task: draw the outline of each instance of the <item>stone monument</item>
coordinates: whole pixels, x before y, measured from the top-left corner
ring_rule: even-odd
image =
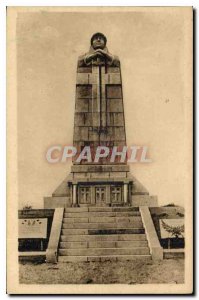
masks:
[[[154,196],[149,196],[149,192],[146,189],[131,173],[125,157],[122,158],[121,151],[126,145],[125,121],[123,99],[121,71],[119,58],[108,51],[106,37],[101,33],[95,33],[91,39],[91,44],[89,52],[84,55],[79,57],[77,67],[76,93],[73,144],[77,150],[70,173],[54,192],[51,197],[44,197],[44,208],[49,208],[77,206],[157,206],[157,198]],[[84,149],[91,148],[91,156],[96,152],[99,146],[110,149],[109,155],[105,157],[102,155],[97,159],[92,160],[84,159],[80,161],[77,158]]]

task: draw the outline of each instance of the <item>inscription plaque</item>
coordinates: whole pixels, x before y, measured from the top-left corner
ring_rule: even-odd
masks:
[[[47,218],[42,218],[38,219],[19,219],[18,222],[19,238],[24,239],[39,238],[43,238],[43,239],[47,238]]]

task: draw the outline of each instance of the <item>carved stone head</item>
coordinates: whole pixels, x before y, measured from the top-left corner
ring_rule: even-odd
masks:
[[[107,41],[107,39],[104,34],[103,34],[99,32],[97,33],[96,33],[92,36],[91,41],[91,45],[95,50],[98,49],[104,49],[106,45]]]

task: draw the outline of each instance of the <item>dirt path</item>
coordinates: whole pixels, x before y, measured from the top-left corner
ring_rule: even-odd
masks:
[[[127,283],[125,284],[148,283],[171,283],[175,284],[184,282],[184,259],[171,259],[169,260],[164,260],[158,263],[146,262],[148,263],[130,261],[124,262],[101,262],[63,263],[59,263],[55,265],[44,264],[23,263],[25,264],[20,263],[19,271],[20,277],[20,283],[32,284],[36,283],[41,284],[102,284]]]

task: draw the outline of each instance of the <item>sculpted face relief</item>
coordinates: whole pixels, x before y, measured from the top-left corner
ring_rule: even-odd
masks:
[[[92,41],[92,45],[95,50],[98,49],[104,49],[106,43],[103,36],[99,35],[97,35],[97,37],[96,35]]]

